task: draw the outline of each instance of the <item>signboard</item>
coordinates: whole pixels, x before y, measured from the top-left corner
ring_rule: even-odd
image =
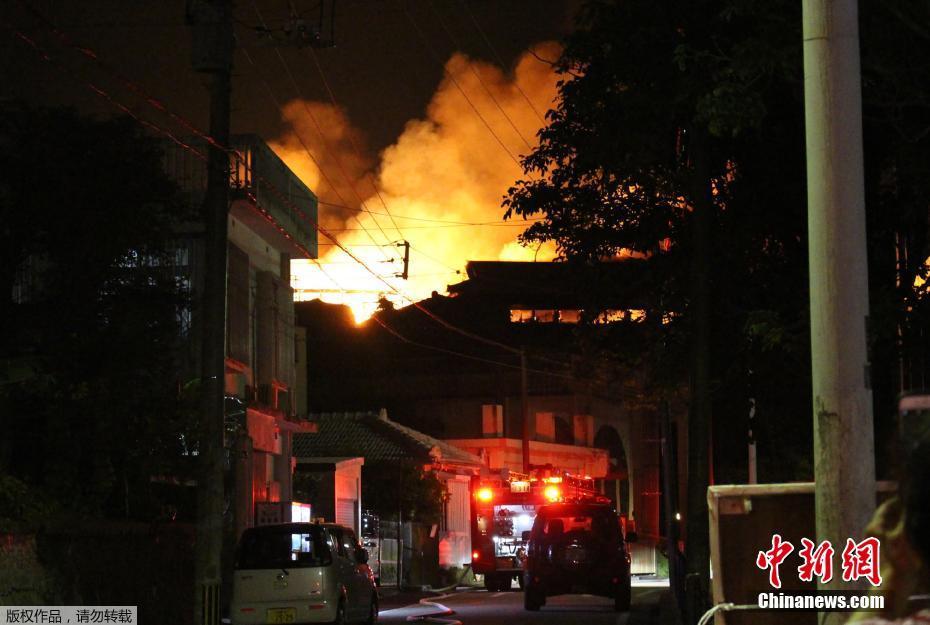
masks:
[[[257,502],[255,505],[255,526],[284,523],[283,512],[283,507],[281,502]]]
[[[295,502],[291,502],[291,522],[311,522],[312,516],[312,508],[310,504]]]

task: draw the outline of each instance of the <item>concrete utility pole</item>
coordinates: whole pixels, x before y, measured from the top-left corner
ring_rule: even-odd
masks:
[[[531,468],[530,449],[530,441],[532,433],[530,418],[528,391],[528,381],[527,362],[525,348],[520,349],[521,387],[522,443],[523,472],[528,474]]]
[[[224,489],[224,403],[227,249],[227,226],[229,206],[229,156],[224,150],[209,146],[207,188],[202,213],[205,225],[205,278],[201,304],[202,358],[202,390],[201,435],[199,443],[200,470],[198,476],[195,569],[194,625],[218,625],[220,618],[220,590],[222,579],[222,562],[225,494]],[[192,30],[192,64],[195,70],[206,74],[210,91],[210,112],[209,135],[221,146],[229,146],[230,108],[230,74],[234,46],[231,0],[187,0],[187,18]]]
[[[830,539],[838,550],[850,536],[859,539],[875,507],[874,439],[867,341],[868,292],[863,169],[860,71],[857,0],[803,0],[803,35],[807,158],[810,287],[814,430],[815,494],[817,541]],[[843,621],[843,616],[821,614],[821,623]],[[844,586],[837,575],[828,587]]]

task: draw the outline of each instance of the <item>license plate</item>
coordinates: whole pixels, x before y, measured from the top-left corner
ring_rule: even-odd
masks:
[[[296,608],[269,608],[266,613],[266,623],[271,624],[296,623]]]

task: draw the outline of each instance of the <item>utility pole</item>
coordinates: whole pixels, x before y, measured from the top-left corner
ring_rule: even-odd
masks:
[[[523,469],[524,473],[529,473],[531,468],[530,461],[530,447],[531,429],[529,405],[528,392],[528,378],[526,352],[524,348],[520,348],[520,355],[521,381],[521,404],[522,426],[522,447]]]
[[[873,423],[867,340],[868,296],[858,20],[856,0],[803,0],[803,40],[807,165],[812,373],[813,386],[815,497],[817,541],[831,540],[834,545],[843,545],[848,537],[859,539],[875,507],[875,477]],[[839,613],[820,614],[821,623],[838,623],[845,620]],[[838,577],[820,588],[846,587]]]
[[[198,476],[195,563],[194,625],[218,625],[220,618],[220,591],[222,579],[222,562],[225,494],[224,489],[224,401],[227,251],[227,226],[229,203],[229,156],[224,149],[211,145],[209,149],[207,188],[203,208],[205,231],[205,277],[202,297],[201,434],[198,449],[200,466]],[[221,147],[229,146],[230,122],[230,75],[234,43],[231,0],[187,0],[187,19],[192,31],[192,64],[195,70],[206,75],[210,93],[210,111],[209,134]]]
[[[755,421],[756,405],[755,398],[749,398],[749,405],[748,448],[748,484],[757,484],[758,479],[757,474],[757,454],[755,434]]]
[[[686,623],[694,625],[709,606],[709,579],[710,555],[707,495],[713,458],[710,430],[712,426],[710,386],[711,332],[711,223],[714,206],[711,193],[708,137],[706,131],[700,128],[693,128],[690,147],[693,165],[692,186],[693,253],[691,272],[692,302],[690,308],[693,334],[691,339],[692,365],[690,388],[691,402],[688,420],[688,468],[686,534]]]
[[[685,609],[684,596],[685,590],[683,586],[684,572],[681,568],[682,563],[679,553],[679,522],[676,516],[679,504],[679,496],[677,474],[677,453],[675,436],[671,423],[669,402],[667,398],[663,398],[662,405],[661,430],[661,457],[663,478],[662,489],[663,504],[665,509],[666,523],[666,550],[668,559],[670,588],[680,610]]]
[[[408,241],[404,240],[404,241],[397,243],[397,247],[404,247],[403,265],[403,269],[402,273],[396,275],[396,277],[400,277],[405,280],[407,280],[409,275],[409,266],[410,244]]]

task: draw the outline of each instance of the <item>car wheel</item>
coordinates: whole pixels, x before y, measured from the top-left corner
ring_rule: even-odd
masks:
[[[368,625],[374,625],[378,620],[379,611],[378,608],[378,600],[377,593],[373,592],[372,597],[370,604],[369,613],[366,623]]]
[[[616,588],[614,597],[615,601],[614,608],[616,612],[626,612],[630,610],[631,604],[631,589],[630,578],[626,576],[626,579],[619,582]]]

